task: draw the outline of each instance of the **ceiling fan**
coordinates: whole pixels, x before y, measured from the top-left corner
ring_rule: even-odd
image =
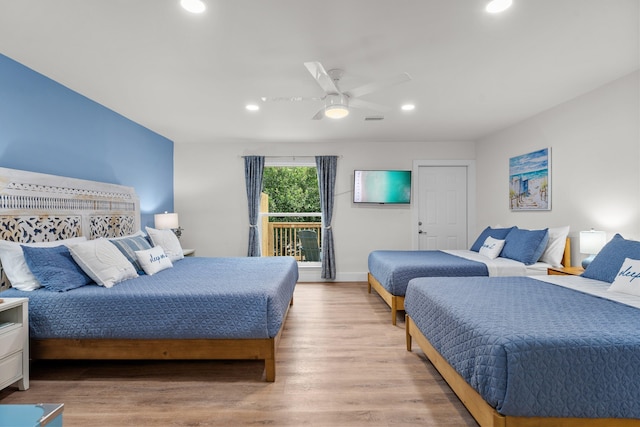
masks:
[[[344,73],[342,69],[331,69],[327,72],[320,62],[305,62],[304,65],[325,93],[322,97],[285,97],[269,98],[263,97],[261,101],[322,101],[325,105],[311,118],[314,120],[320,120],[325,116],[331,118],[338,119],[346,117],[349,113],[350,107],[379,111],[387,111],[387,107],[360,99],[361,96],[395,85],[406,82],[411,80],[410,75],[405,72],[378,82],[367,84],[348,90],[340,90],[338,84]]]

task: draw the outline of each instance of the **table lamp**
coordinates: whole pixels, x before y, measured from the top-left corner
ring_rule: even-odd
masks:
[[[171,229],[179,239],[183,229],[179,225],[179,218],[177,213],[169,213],[165,211],[164,213],[160,214],[155,214],[154,217],[155,228],[160,229]]]
[[[593,260],[598,252],[603,248],[606,243],[606,233],[603,231],[596,231],[592,229],[589,231],[580,231],[580,253],[586,254],[590,255],[582,261],[582,267],[586,269]]]

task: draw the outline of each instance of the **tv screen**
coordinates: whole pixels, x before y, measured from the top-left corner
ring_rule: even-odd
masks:
[[[409,204],[411,200],[411,171],[407,170],[354,170],[354,203],[402,204]]]

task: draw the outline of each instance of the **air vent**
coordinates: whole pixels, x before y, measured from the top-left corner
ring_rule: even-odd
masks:
[[[384,120],[384,116],[368,116],[363,120],[368,121],[379,121]]]

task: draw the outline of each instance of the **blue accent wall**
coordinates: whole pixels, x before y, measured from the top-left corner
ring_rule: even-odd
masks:
[[[139,195],[142,214],[142,226],[153,226],[153,214],[165,211],[173,212],[173,142],[150,130],[42,75],[5,56],[0,54],[0,166],[4,167],[118,184],[134,187]]]

